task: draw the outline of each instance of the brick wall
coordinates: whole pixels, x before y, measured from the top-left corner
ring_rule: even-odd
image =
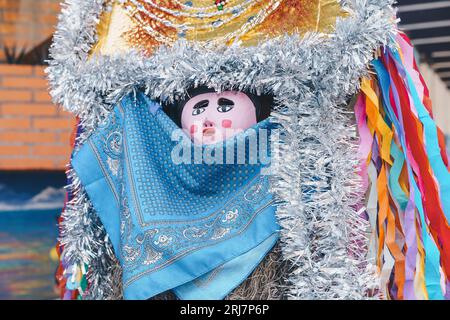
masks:
[[[74,117],[52,104],[47,89],[48,85],[44,75],[44,66],[0,65],[0,170],[18,170],[39,169],[60,170],[64,169],[70,154],[70,137],[75,124]]]
[[[61,0],[0,0],[0,61],[4,59],[3,45],[9,47],[16,46],[20,49],[25,47],[28,51],[52,36],[57,20],[57,16],[60,11],[60,4]]]

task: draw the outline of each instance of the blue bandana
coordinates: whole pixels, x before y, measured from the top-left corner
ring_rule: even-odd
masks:
[[[146,299],[163,292],[172,289],[180,299],[222,299],[243,281],[254,269],[273,246],[278,237],[278,227],[275,216],[275,207],[269,189],[268,177],[260,173],[265,166],[255,159],[250,145],[258,147],[257,156],[270,148],[262,142],[260,133],[272,130],[270,122],[266,120],[226,141],[207,146],[194,145],[186,134],[182,133],[176,124],[167,116],[159,105],[140,92],[126,97],[117,105],[109,117],[86,142],[74,156],[72,164],[82,183],[111,240],[114,250],[123,270],[124,299]],[[240,141],[246,143],[244,159],[239,151]],[[232,157],[234,164],[225,164],[227,157]],[[257,143],[249,144],[255,137]],[[203,160],[198,162],[199,153]]]

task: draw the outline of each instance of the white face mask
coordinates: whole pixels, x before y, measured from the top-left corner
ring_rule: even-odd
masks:
[[[237,91],[226,91],[221,93],[205,93],[197,95],[188,100],[184,107],[181,117],[181,126],[191,137],[196,144],[213,144],[229,138],[257,124],[256,109],[252,101],[245,93]]]

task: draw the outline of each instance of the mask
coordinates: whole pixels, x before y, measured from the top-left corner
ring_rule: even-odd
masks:
[[[186,102],[181,115],[181,126],[191,137],[196,144],[213,144],[227,139],[253,126],[257,123],[256,109],[254,103],[245,93],[237,91],[226,91],[221,93],[214,93],[216,92],[198,94]]]

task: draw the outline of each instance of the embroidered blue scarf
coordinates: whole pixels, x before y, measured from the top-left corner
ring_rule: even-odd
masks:
[[[180,299],[222,299],[246,279],[273,246],[278,237],[278,227],[275,216],[275,206],[269,190],[268,177],[261,172],[267,165],[254,158],[266,150],[270,160],[270,149],[260,132],[271,132],[272,127],[269,120],[262,121],[255,126],[223,142],[213,145],[195,146],[186,134],[167,116],[158,103],[139,92],[125,97],[115,107],[108,118],[94,133],[73,157],[72,165],[78,176],[107,232],[123,271],[124,299],[148,299],[171,288]],[[256,154],[251,146],[258,146]],[[230,158],[234,164],[227,164]]]

